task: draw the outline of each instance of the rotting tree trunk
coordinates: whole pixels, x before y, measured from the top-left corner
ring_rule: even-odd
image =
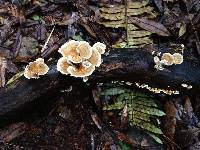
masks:
[[[132,49],[119,49],[111,52],[108,56],[103,59],[103,63],[100,68],[97,68],[97,71],[90,77],[92,82],[103,82],[113,80],[122,80],[126,81],[144,83],[149,85],[152,87],[156,87],[164,89],[169,89],[176,90],[185,91],[181,84],[186,83],[184,84],[191,85],[193,87],[190,91],[197,92],[200,88],[200,62],[193,60],[185,58],[182,64],[178,65],[166,66],[164,70],[158,70],[154,68],[155,63],[154,62],[154,57],[150,53],[140,50],[133,51]]]
[[[187,92],[197,92],[200,88],[200,63],[193,60],[185,59],[183,63],[179,65],[175,65],[168,67],[161,71],[155,69],[154,67],[153,56],[149,53],[141,50],[125,49],[114,49],[116,50],[111,50],[108,56],[103,57],[103,62],[101,66],[90,76],[88,82],[93,83],[101,82],[105,82],[113,80],[134,82],[145,83],[153,87],[157,87],[166,89],[169,85],[170,89],[174,89],[182,91],[186,91],[187,90],[180,86],[183,82],[194,87]],[[10,86],[0,90],[0,118],[8,114],[13,114],[13,112],[17,112],[18,109],[22,109],[37,99],[43,97],[45,98],[50,97],[50,98],[56,93],[58,93],[59,89],[74,83],[82,82],[81,79],[71,77],[62,75],[56,71],[54,64],[48,74],[44,76],[37,80],[33,79],[29,80],[22,77],[19,82]]]

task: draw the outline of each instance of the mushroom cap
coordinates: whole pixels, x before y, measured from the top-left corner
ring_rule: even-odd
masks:
[[[155,56],[154,59],[154,61],[156,64],[160,62],[160,60],[158,56]]]
[[[68,58],[68,60],[72,62],[73,63],[81,63],[82,61],[82,60],[81,56],[77,55],[69,55]]]
[[[169,66],[173,64],[174,63],[174,59],[173,55],[172,55],[169,53],[164,53],[162,56],[161,60],[163,64]]]
[[[27,65],[25,69],[24,76],[29,79],[32,78],[37,78],[35,79],[39,78],[40,75],[44,75],[48,72],[49,68],[44,62],[44,59],[40,58],[36,59],[34,62],[30,62],[29,65]]]
[[[89,59],[90,58],[92,54],[92,50],[90,49],[91,47],[88,42],[84,41],[80,41],[79,44],[76,49],[80,56],[81,57],[85,59]]]
[[[101,55],[96,48],[92,47],[91,46],[92,53],[91,57],[87,60],[93,65],[99,67],[101,63]]]
[[[57,65],[57,70],[63,74],[68,75],[69,73],[67,71],[68,66],[69,68],[68,59],[66,57],[62,57],[58,60]]]
[[[179,53],[174,53],[173,56],[174,60],[174,64],[181,64],[183,61],[183,55],[182,55]]]
[[[94,44],[93,47],[95,47],[98,51],[100,54],[104,54],[105,53],[106,45],[100,42],[98,42]]]
[[[95,66],[86,67],[82,65],[83,66],[81,66],[78,68],[77,68],[73,66],[69,66],[67,70],[71,76],[78,77],[86,77],[92,74],[95,69]]]
[[[67,57],[71,55],[71,56],[75,56],[79,55],[77,51],[76,50],[77,46],[79,45],[79,41],[72,40],[70,41],[69,41],[64,44],[59,48],[58,52],[62,54],[63,57]]]

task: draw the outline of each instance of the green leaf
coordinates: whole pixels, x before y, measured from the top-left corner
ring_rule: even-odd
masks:
[[[126,90],[122,88],[112,88],[108,89],[104,90],[106,91],[101,92],[101,95],[105,95],[110,96],[118,95],[124,93],[125,93]]]
[[[130,146],[120,141],[119,144],[121,148],[121,150],[132,150]]]
[[[119,101],[123,101],[135,98],[137,96],[135,96],[130,93],[122,93],[124,94],[120,94],[116,99],[117,103]]]
[[[156,116],[164,116],[165,114],[163,111],[156,108],[150,107],[143,105],[139,105],[133,102],[133,103],[128,104],[128,107],[134,109],[132,110],[140,111],[140,112]]]
[[[162,144],[163,144],[162,140],[157,136],[156,135],[149,132],[147,132],[157,143]]]
[[[186,32],[186,24],[185,23],[181,23],[179,31],[179,37],[183,36]]]
[[[129,112],[129,120],[132,121],[132,118],[137,118],[148,122],[152,121],[150,119],[151,115],[143,113],[142,113],[138,111],[129,110],[128,114]]]
[[[112,85],[116,88],[112,88],[109,84],[109,88],[104,90],[103,94],[102,95],[106,96],[106,95],[110,96],[114,98],[114,103],[112,104],[107,105],[103,107],[103,110],[117,110],[115,109],[122,110],[126,104],[128,108],[128,116],[130,125],[133,126],[137,127],[141,129],[144,129],[144,131],[150,134],[158,143],[162,143],[162,141],[154,134],[163,134],[160,128],[155,125],[151,122],[151,119],[155,119],[157,117],[165,115],[165,114],[159,107],[155,102],[154,97],[140,92],[125,88],[124,89],[122,85],[119,87],[115,86],[117,85]],[[118,115],[122,115],[121,111]]]
[[[151,132],[158,134],[163,134],[163,133],[160,128],[159,128],[152,124],[148,122],[146,122],[142,120],[136,118],[132,118],[132,122],[131,120],[130,125],[140,127],[138,128],[144,129]]]
[[[32,19],[36,21],[40,21],[40,16],[35,14],[32,16]]]
[[[75,35],[71,38],[74,40],[79,41],[84,41],[82,37],[79,35]]]
[[[104,106],[103,109],[104,110],[110,110],[123,109],[123,108],[125,104],[126,103],[120,102],[116,102],[116,103],[109,105]]]
[[[16,80],[21,77],[24,73],[24,71],[22,71],[16,74],[11,78],[7,81],[6,85],[10,85]]]
[[[111,45],[115,48],[130,48],[128,47],[136,48],[140,48],[145,46],[145,45],[153,43],[154,42],[150,39],[150,35],[153,33],[148,31],[143,27],[139,27],[131,22],[131,17],[142,17],[144,14],[151,19],[156,17],[156,14],[152,13],[154,8],[148,5],[149,4],[149,0],[143,0],[141,1],[125,1],[125,3],[120,5],[113,5],[113,7],[106,7],[102,6],[99,10],[100,10],[100,18],[101,18],[98,23],[104,25],[105,27],[114,28],[118,29],[119,28],[126,30],[126,35],[127,35],[126,39],[119,39],[117,42],[116,40],[114,45]],[[155,27],[154,30],[156,29]]]

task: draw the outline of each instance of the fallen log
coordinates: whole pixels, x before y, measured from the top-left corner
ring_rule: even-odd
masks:
[[[200,88],[200,62],[192,60],[185,58],[183,63],[179,65],[175,65],[167,67],[161,71],[154,68],[154,64],[153,57],[150,53],[140,50],[126,49],[115,49],[111,50],[108,56],[103,57],[103,62],[101,66],[90,76],[88,82],[90,83],[105,82],[114,80],[144,83],[149,85],[152,87],[156,87],[166,89],[173,89],[185,92],[186,91],[196,93]],[[80,79],[62,75],[58,72],[56,70],[55,64],[51,66],[51,69],[48,74],[42,77],[37,80],[33,79],[29,80],[22,77],[18,83],[12,85],[2,89],[0,89],[0,118],[4,117],[8,114],[12,115],[14,112],[18,112],[19,109],[23,109],[32,102],[42,97],[45,99],[48,98],[52,98],[57,92],[58,94],[59,89],[74,83],[82,82],[82,80]],[[188,90],[181,86],[182,83],[192,85],[192,89]]]

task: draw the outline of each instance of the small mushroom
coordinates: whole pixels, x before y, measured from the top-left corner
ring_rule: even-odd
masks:
[[[68,59],[65,57],[63,57],[59,59],[57,63],[57,70],[63,74],[68,75],[69,73],[67,71],[68,66],[69,68]]]
[[[160,62],[160,60],[158,56],[155,56],[154,59],[154,61],[156,64]]]
[[[79,42],[74,40],[70,40],[72,41],[67,42],[59,48],[58,52],[62,54],[63,57],[74,56],[75,56],[79,55],[76,49],[79,44]]]
[[[90,58],[88,60],[91,64],[97,67],[99,67],[101,63],[101,55],[96,48],[92,47],[91,50],[92,50],[92,54]]]
[[[76,49],[77,51],[80,55],[80,57],[84,58],[85,59],[89,59],[90,58],[92,54],[92,50],[90,49],[91,47],[88,42],[84,41],[80,41],[79,44]]]
[[[173,56],[174,60],[174,64],[181,64],[183,61],[183,55],[182,55],[179,53],[174,53]]]
[[[174,59],[173,55],[172,55],[169,53],[164,53],[161,58],[161,62],[165,65],[169,66],[173,64],[174,63]]]
[[[48,72],[49,68],[44,62],[44,59],[40,58],[36,59],[34,62],[30,62],[29,65],[27,65],[25,69],[24,76],[29,79],[34,78],[36,79],[39,78],[40,75],[44,75]]]
[[[67,70],[71,76],[78,77],[86,77],[91,75],[95,69],[95,66],[86,67],[82,65],[82,66],[79,67],[69,66]]]
[[[164,69],[160,60],[158,56],[155,56],[154,59],[155,64],[154,68],[158,69],[159,70],[163,70]]]
[[[94,44],[93,47],[95,47],[98,51],[100,54],[104,54],[105,53],[106,45],[102,43],[98,42]]]

